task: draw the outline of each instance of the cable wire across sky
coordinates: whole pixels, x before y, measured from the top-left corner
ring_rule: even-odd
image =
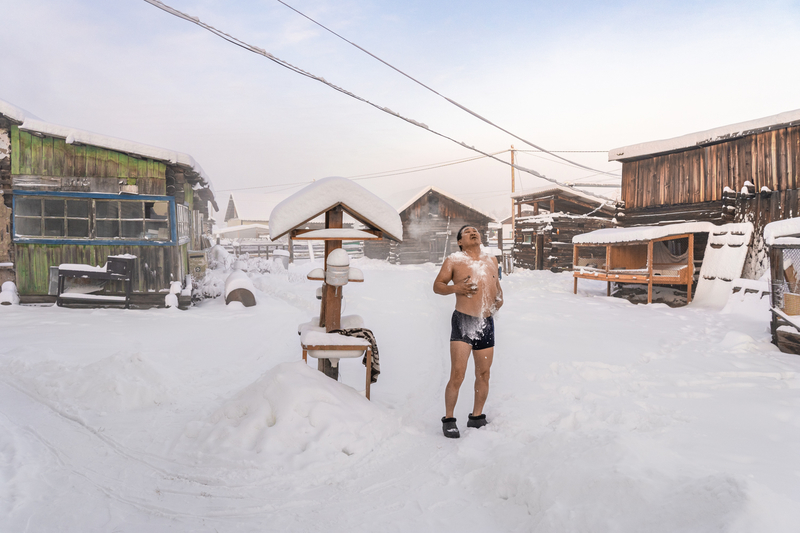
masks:
[[[339,92],[369,105],[377,109],[461,146],[506,165],[544,180],[564,186],[557,180],[548,177],[534,170],[505,161],[491,154],[441,133],[430,128],[425,124],[404,116],[386,107],[381,106],[351,92],[324,79],[291,64],[277,57],[263,49],[245,42],[208,24],[203,22],[198,18],[182,12],[158,0],[144,0],[145,2],[170,14],[194,24],[235,45],[248,51],[264,57],[296,73],[324,84]],[[597,169],[583,167],[593,171]],[[542,148],[533,145],[537,150]],[[453,101],[455,105],[460,105]]]
[[[554,151],[549,151],[507,130],[452,99],[442,94],[379,57],[353,42],[349,40],[293,7],[282,0],[276,0],[276,1],[302,16],[330,33],[362,51],[393,70],[464,111],[487,124],[542,152],[547,153],[572,165],[584,169],[607,174],[612,174],[612,173],[592,168],[558,155]]]

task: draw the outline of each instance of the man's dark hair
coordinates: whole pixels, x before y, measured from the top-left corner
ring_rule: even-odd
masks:
[[[471,227],[475,228],[475,226],[470,224],[469,224],[462,226],[457,233],[457,242],[461,240],[464,229]],[[459,249],[463,251],[463,248],[459,244]]]

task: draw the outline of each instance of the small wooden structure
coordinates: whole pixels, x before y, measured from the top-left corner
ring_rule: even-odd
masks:
[[[349,281],[363,281],[363,276],[349,268],[349,259],[342,249],[342,240],[379,240],[385,236],[398,241],[402,240],[402,225],[396,211],[384,201],[353,182],[343,178],[325,178],[310,185],[283,201],[274,208],[270,217],[270,235],[273,241],[287,234],[294,240],[323,240],[325,244],[325,257],[324,268],[313,271],[309,274],[309,279],[323,281],[321,308],[317,326],[318,330],[311,330],[313,323],[299,329],[304,360],[309,355],[318,359],[318,368],[331,378],[338,379],[338,359],[345,357],[357,357],[365,353],[368,370],[367,383],[371,381],[372,356],[368,343],[362,339],[345,337],[332,332],[343,328],[341,312],[342,286]],[[321,215],[325,215],[325,229],[299,229],[309,221]],[[343,216],[345,212],[364,225],[365,229],[343,228]]]
[[[0,150],[0,185],[3,205],[0,209],[0,263],[13,266],[0,268],[0,279],[6,279],[11,270],[22,303],[53,302],[60,296],[55,291],[58,266],[62,264],[104,265],[110,256],[131,255],[136,257],[132,273],[130,303],[135,306],[162,305],[173,281],[184,281],[189,272],[188,259],[190,250],[200,251],[210,244],[207,237],[208,202],[216,206],[208,177],[190,155],[44,122],[5,102],[0,100],[0,147],[8,146],[8,150]],[[122,296],[126,295],[124,283],[113,281],[106,284],[103,296]]]
[[[534,270],[553,269],[571,269],[573,264],[573,250],[572,237],[599,229],[615,226],[613,219],[616,210],[614,202],[608,199],[602,198],[571,188],[555,184],[511,195],[514,205],[514,236],[513,254],[515,266]],[[533,209],[524,210],[528,206]]]
[[[687,292],[687,302],[691,302],[695,268],[696,245],[695,234],[706,233],[715,227],[711,224],[700,222],[669,225],[603,229],[577,236],[573,239],[574,247],[573,268],[574,290],[577,294],[578,279],[592,279],[607,282],[607,294],[611,295],[612,283],[646,284],[648,292],[647,302],[652,303],[652,285],[684,285]]]
[[[770,274],[771,340],[782,352],[800,354],[800,219],[788,219],[768,224],[764,230],[764,238],[768,247],[771,269]]]
[[[427,186],[403,202],[397,210],[402,221],[403,241],[397,241],[390,238],[365,243],[364,253],[366,257],[386,260],[398,264],[442,263],[445,257],[458,250],[456,234],[463,225],[472,225],[481,233],[484,243],[488,243],[489,223],[495,221],[493,217],[476,209],[467,203],[434,186]]]

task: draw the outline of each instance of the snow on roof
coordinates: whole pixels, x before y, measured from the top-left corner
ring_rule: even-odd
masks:
[[[476,208],[471,204],[460,199],[434,186],[427,186],[415,194],[396,210],[400,213],[404,211],[430,191],[432,191],[449,198],[454,201],[494,221],[495,217],[484,212]]]
[[[230,233],[236,233],[253,229],[257,230],[260,229],[266,231],[269,229],[267,225],[257,224],[250,224],[246,225],[229,226],[225,228],[215,229],[213,233],[216,235],[224,235]]]
[[[717,226],[709,222],[687,222],[660,226],[618,227],[601,229],[572,237],[574,244],[609,244],[627,242],[641,242],[675,235],[713,231]]]
[[[608,154],[608,161],[623,161],[640,157],[682,150],[744,136],[800,123],[800,109],[758,119],[729,125],[668,139],[636,144],[610,150]]]
[[[788,219],[775,221],[768,224],[764,227],[763,234],[765,243],[769,246],[776,244],[778,244],[777,239],[787,237],[797,236],[800,235],[800,218],[790,218]]]
[[[257,221],[269,221],[270,215],[274,207],[286,198],[285,194],[278,195],[274,194],[248,193],[237,192],[231,194],[236,211],[237,218],[240,220]]]
[[[512,194],[510,198],[520,198],[537,195],[547,195],[551,193],[561,193],[566,196],[570,196],[590,202],[596,205],[608,204],[610,207],[614,207],[614,201],[610,199],[580,190],[555,184],[553,184]]]
[[[166,162],[188,168],[198,175],[200,183],[213,191],[210,180],[200,165],[189,154],[95,133],[70,127],[58,125],[46,122],[26,111],[0,99],[0,113],[15,122],[21,123],[18,129],[65,139],[67,144],[78,144],[89,145]]]
[[[329,177],[314,182],[278,204],[272,211],[269,219],[270,235],[273,240],[312,219],[339,204],[343,205],[350,215],[382,231],[386,236],[398,241],[402,241],[403,230],[400,216],[391,205],[353,181],[339,177]]]

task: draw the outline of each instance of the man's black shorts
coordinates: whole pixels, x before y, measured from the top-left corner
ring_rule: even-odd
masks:
[[[479,350],[494,347],[495,343],[494,338],[494,323],[492,317],[485,318],[475,317],[454,310],[451,321],[451,341],[460,341],[471,345],[473,350]]]

